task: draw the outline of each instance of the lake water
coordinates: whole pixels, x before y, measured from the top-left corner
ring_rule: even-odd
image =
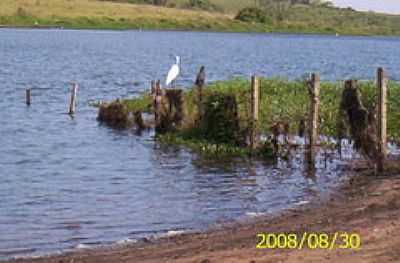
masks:
[[[0,36],[0,260],[12,257],[49,253],[89,245],[111,244],[124,239],[135,239],[154,234],[162,234],[172,230],[202,229],[210,225],[259,213],[273,213],[320,196],[340,182],[342,163],[337,160],[319,164],[315,178],[307,177],[302,164],[302,156],[298,155],[290,166],[283,164],[274,165],[253,161],[216,162],[204,159],[183,149],[156,145],[151,133],[137,136],[129,132],[117,131],[99,125],[96,120],[97,110],[89,105],[90,101],[104,100],[137,95],[148,88],[152,79],[163,78],[174,60],[174,54],[182,57],[182,75],[177,84],[190,85],[199,67],[205,64],[209,81],[249,76],[254,73],[266,76],[279,76],[291,79],[300,78],[307,72],[319,71],[324,80],[340,80],[350,77],[373,80],[377,66],[383,66],[389,71],[392,79],[400,80],[400,38],[311,36],[299,35],[203,33],[175,32],[32,30],[1,29]],[[67,114],[71,80],[80,83],[76,118],[71,119]],[[26,107],[24,101],[25,87],[33,87],[32,107]]]

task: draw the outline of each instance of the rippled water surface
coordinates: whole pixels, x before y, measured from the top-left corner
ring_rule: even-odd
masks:
[[[376,67],[383,66],[390,71],[392,79],[400,80],[400,40],[396,38],[347,37],[171,32],[136,32],[32,30],[0,30],[0,259],[17,256],[47,253],[87,245],[110,244],[126,238],[134,239],[171,230],[200,229],[212,224],[254,213],[278,211],[320,195],[339,181],[341,162],[335,161],[320,164],[315,178],[311,179],[303,173],[302,156],[298,154],[291,165],[244,161],[224,162],[207,161],[183,149],[162,147],[154,143],[151,133],[139,137],[127,132],[116,131],[99,125],[96,120],[96,110],[88,105],[90,101],[132,96],[148,89],[150,79],[163,78],[174,59],[172,55],[180,55],[182,59],[182,76],[177,84],[190,84],[200,65],[206,65],[209,80],[226,79],[237,76],[247,77],[254,73],[269,76],[279,76],[295,79],[310,71],[319,71],[323,79],[334,80],[354,77],[373,80]],[[79,81],[78,112],[73,120],[67,115],[70,81]],[[27,108],[24,104],[25,87],[33,87],[32,107]]]

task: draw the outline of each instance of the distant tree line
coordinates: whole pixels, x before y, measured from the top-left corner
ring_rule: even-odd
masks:
[[[276,15],[278,20],[282,20],[284,16],[285,11],[291,6],[299,4],[310,5],[332,5],[332,2],[327,0],[254,0],[255,6],[267,12],[268,13],[272,13]],[[223,11],[220,7],[216,5],[209,0],[187,0],[181,7],[187,8],[207,10],[216,11]],[[100,0],[103,1],[126,2],[138,4],[147,4],[159,6],[165,6],[176,7],[176,1],[166,0]],[[246,9],[252,9],[250,7]],[[260,14],[256,15],[259,16]]]
[[[186,2],[181,5],[180,6],[184,8],[197,9],[213,11],[222,11],[222,9],[218,6],[214,4],[209,0],[187,0]],[[136,4],[146,4],[160,6],[166,6],[173,7],[177,6],[175,1],[165,0],[100,0],[103,1],[126,2]]]
[[[168,2],[168,0],[99,0],[102,1],[120,2],[124,2],[136,4],[147,4],[161,6],[166,6]]]
[[[279,21],[283,20],[287,17],[289,9],[294,5],[302,4],[305,5],[321,6],[328,7],[333,6],[332,2],[327,0],[255,0],[255,7],[251,7],[245,8],[240,11],[236,17],[236,19],[243,21],[250,22],[250,21],[263,23],[272,21],[272,19]]]
[[[328,0],[255,0],[256,4],[260,6],[269,5],[269,4],[278,3],[283,3],[291,5],[301,4],[308,5],[321,5],[332,4],[332,2]]]

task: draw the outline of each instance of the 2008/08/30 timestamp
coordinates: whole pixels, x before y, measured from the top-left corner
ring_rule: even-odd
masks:
[[[337,249],[348,249],[355,250],[361,248],[361,238],[359,234],[342,232],[344,233],[336,232],[332,234],[322,233],[309,233],[305,232],[299,235],[294,233],[288,234],[281,233],[277,234],[271,233],[263,233],[257,234],[258,242],[256,247],[259,249],[301,249],[305,248],[312,249],[326,249],[330,250]]]

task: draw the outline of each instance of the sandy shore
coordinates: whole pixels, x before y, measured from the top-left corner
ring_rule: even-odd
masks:
[[[241,223],[236,223],[217,229],[210,230],[204,233],[187,234],[155,240],[145,241],[124,247],[75,252],[58,256],[34,259],[15,260],[8,262],[28,263],[111,263],[122,262],[126,263],[143,262],[147,263],[160,262],[196,262],[200,263],[219,262],[244,262],[248,263],[261,262],[356,262],[400,262],[400,174],[393,172],[383,177],[367,176],[367,172],[359,171],[357,175],[347,182],[338,193],[323,201],[317,200],[311,204],[287,211],[281,215],[259,218],[251,222]],[[361,248],[357,250],[340,249],[324,250],[297,249],[263,250],[256,249],[257,233],[296,233],[300,235],[305,232],[327,233],[344,232],[360,234],[361,239]]]

